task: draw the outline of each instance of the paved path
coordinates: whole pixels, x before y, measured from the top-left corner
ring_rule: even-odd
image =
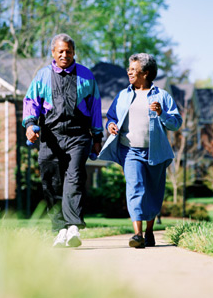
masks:
[[[213,258],[205,255],[193,252],[173,246],[165,242],[163,238],[163,231],[155,232],[156,242],[156,246],[151,248],[137,249],[128,247],[128,240],[131,235],[125,235],[83,240],[82,246],[71,251],[72,256],[71,261],[73,266],[77,266],[82,269],[86,268],[90,268],[101,274],[106,274],[112,272],[118,276],[121,286],[127,284],[134,289],[135,293],[130,298],[136,297],[176,298],[213,298]]]

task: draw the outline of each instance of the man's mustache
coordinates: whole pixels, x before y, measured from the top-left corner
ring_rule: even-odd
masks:
[[[66,58],[62,58],[58,59],[61,61],[62,60],[67,60],[68,61],[72,59],[68,57]]]

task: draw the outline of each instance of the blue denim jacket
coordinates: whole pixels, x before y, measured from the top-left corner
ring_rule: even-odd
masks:
[[[150,135],[149,148],[149,158],[148,163],[153,166],[166,161],[168,166],[174,157],[173,152],[167,137],[166,130],[170,130],[175,131],[179,129],[182,123],[182,119],[179,113],[176,105],[173,99],[169,93],[157,87],[152,84],[151,88],[147,96],[150,104],[155,101],[157,101],[161,104],[162,112],[159,117],[155,111],[148,110],[150,119],[149,126]],[[120,129],[129,110],[129,108],[135,97],[135,92],[132,85],[129,85],[128,88],[124,89],[117,95],[109,109],[107,115],[108,120],[106,126],[107,129],[110,122],[114,122],[118,127]],[[100,159],[113,161],[121,165],[119,150],[119,132],[116,136],[110,135],[103,147],[99,155]]]

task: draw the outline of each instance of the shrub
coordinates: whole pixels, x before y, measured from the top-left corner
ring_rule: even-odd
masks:
[[[202,220],[209,221],[210,219],[209,214],[208,216],[208,211],[206,209],[203,205],[187,204],[186,207],[186,211],[187,217],[198,220]]]
[[[190,198],[208,197],[212,197],[213,195],[213,191],[206,185],[205,185],[203,181],[194,181],[193,185],[187,187],[186,191],[187,193],[187,197]]]
[[[167,201],[173,201],[173,187],[171,182],[167,180],[166,183],[165,187],[164,200]]]
[[[40,173],[38,161],[38,150],[35,148],[31,149],[30,150],[30,175],[31,189],[34,191],[38,190],[37,189],[38,184],[41,183]],[[22,187],[21,185],[22,190],[23,190],[27,189],[27,185],[28,165],[28,148],[26,147],[22,147],[20,148],[21,158],[21,171],[22,181],[21,179]]]
[[[103,210],[106,217],[129,217],[126,205],[126,184],[125,179],[122,168],[118,164],[113,164],[108,167],[101,169],[101,177],[99,183],[99,188],[91,188],[89,195],[89,199],[90,204],[94,207],[93,210],[94,212],[98,210]]]
[[[28,150],[30,149],[23,145],[20,149],[21,177],[21,194],[22,202],[23,214],[26,208],[27,202],[27,195],[28,187],[30,187],[30,200],[31,212],[33,212],[37,205],[43,198],[43,194],[41,182],[39,166],[38,161],[38,149],[36,148],[31,148],[30,151],[30,155],[29,154]],[[28,170],[28,160],[30,156],[30,159],[30,173]]]
[[[209,221],[210,219],[208,212],[204,206],[202,205],[192,204],[188,204],[187,202],[185,210],[185,215],[188,219],[189,218],[197,220],[202,220]],[[164,202],[161,210],[161,214],[162,216],[181,217],[183,216],[183,208],[182,203],[175,204],[170,202]]]

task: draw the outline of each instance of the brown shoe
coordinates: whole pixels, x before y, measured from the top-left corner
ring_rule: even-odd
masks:
[[[154,247],[155,245],[155,238],[153,232],[145,232],[145,246],[148,247]]]
[[[143,237],[139,235],[135,235],[129,239],[129,245],[130,247],[139,248],[145,248],[145,241]]]

